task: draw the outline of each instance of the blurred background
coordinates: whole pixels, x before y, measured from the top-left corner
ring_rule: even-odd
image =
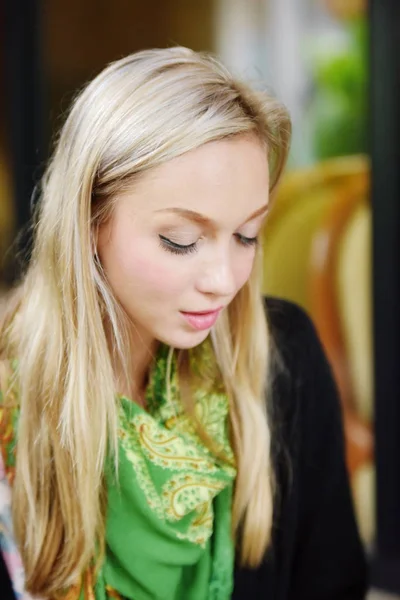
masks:
[[[384,592],[400,593],[400,420],[399,239],[400,81],[400,2],[389,0],[335,0],[148,0],[144,3],[139,0],[4,0],[0,10],[0,223],[0,294],[18,278],[21,264],[29,257],[29,235],[27,229],[35,199],[35,190],[50,150],[52,140],[76,91],[110,61],[142,48],[180,45],[216,53],[234,72],[259,87],[268,88],[287,105],[293,118],[294,138],[287,172],[274,202],[265,233],[264,292],[297,301],[312,316],[330,361],[336,379],[343,408],[348,465],[360,529],[371,560],[373,585]]]

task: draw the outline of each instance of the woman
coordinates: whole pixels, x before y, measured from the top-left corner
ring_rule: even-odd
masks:
[[[278,102],[239,83],[216,60],[183,48],[139,52],[109,66],[77,97],[60,135],[43,184],[32,260],[2,326],[2,456],[12,490],[13,532],[10,539],[19,545],[27,592],[45,598],[97,598],[220,600],[245,597],[287,599],[360,599],[365,593],[365,565],[352,509],[344,463],[339,409],[331,377],[310,322],[296,307],[274,300],[263,302],[260,292],[261,246],[257,243],[268,209],[268,197],[277,184],[287,157],[290,134],[289,116]]]

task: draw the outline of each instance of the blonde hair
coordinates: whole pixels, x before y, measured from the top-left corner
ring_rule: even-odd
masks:
[[[13,496],[14,526],[25,566],[27,591],[50,597],[75,580],[95,554],[98,541],[104,539],[103,468],[107,451],[116,450],[116,405],[112,354],[126,355],[123,316],[93,252],[93,232],[112,212],[112,201],[121,189],[132,185],[141,173],[210,141],[250,133],[266,143],[271,174],[271,190],[275,187],[286,161],[290,138],[290,122],[287,112],[276,100],[239,82],[215,58],[180,48],[142,51],[111,64],[79,93],[62,129],[43,183],[32,258],[18,292],[15,310],[2,326],[3,356],[19,357],[18,380],[21,410],[18,433],[18,453]],[[241,563],[252,567],[260,563],[270,540],[273,505],[272,469],[270,463],[270,431],[266,409],[268,333],[260,286],[261,256],[259,252],[250,279],[234,299],[212,335],[216,356],[231,403],[231,425],[238,470],[233,506],[234,531],[240,540]],[[111,324],[112,344],[108,343],[104,326],[105,314]]]

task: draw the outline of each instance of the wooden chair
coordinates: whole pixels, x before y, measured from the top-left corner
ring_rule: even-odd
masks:
[[[354,371],[354,341],[357,345],[356,350],[362,357],[361,362],[364,366],[364,373],[372,373],[372,356],[368,354],[365,339],[371,338],[371,324],[368,310],[360,308],[357,326],[353,327],[347,311],[351,310],[354,318],[352,297],[357,291],[360,302],[368,303],[371,291],[369,285],[370,260],[368,250],[362,258],[354,253],[355,243],[342,246],[347,234],[359,236],[365,248],[368,244],[368,218],[363,229],[354,229],[354,215],[358,215],[363,208],[369,214],[367,195],[369,186],[369,179],[366,171],[364,179],[359,181],[357,186],[351,186],[338,195],[335,202],[330,206],[322,221],[313,241],[310,259],[309,280],[311,304],[311,312],[335,376],[343,406],[347,449],[347,462],[351,475],[364,464],[372,461],[373,447],[371,424],[365,417],[369,410],[360,408],[365,404],[365,400],[357,395],[357,378]],[[372,380],[367,394],[372,397]],[[353,352],[350,357],[349,340],[352,345]],[[345,276],[349,271],[353,274],[352,279]],[[357,257],[359,264],[354,263]]]
[[[264,250],[264,279],[263,288],[264,292],[283,297],[296,302],[310,312],[311,308],[308,278],[308,268],[313,237],[328,207],[334,203],[338,193],[345,187],[358,186],[366,167],[366,159],[362,156],[355,156],[347,159],[339,158],[324,162],[316,166],[292,172],[287,175],[279,188],[277,196],[271,200],[271,210],[262,239]]]
[[[343,409],[348,468],[350,473],[356,512],[362,537],[367,544],[373,543],[375,527],[375,503],[374,499],[375,473],[373,458],[372,410],[373,384],[371,285],[371,212],[368,200],[369,178],[367,169],[358,187],[350,188],[342,193],[329,209],[321,224],[313,243],[310,265],[310,283],[311,311],[338,383]]]
[[[369,167],[367,158],[362,155],[347,158],[333,159],[311,168],[290,174],[286,179],[273,202],[271,213],[263,235],[264,257],[264,292],[293,300],[305,308],[313,318],[331,364],[338,386],[343,406],[349,471],[352,476],[361,465],[372,460],[372,441],[371,426],[360,413],[349,354],[345,323],[346,319],[342,311],[343,303],[339,302],[337,268],[342,237],[351,218],[359,204],[366,201],[369,183]],[[370,325],[365,322],[364,329]]]

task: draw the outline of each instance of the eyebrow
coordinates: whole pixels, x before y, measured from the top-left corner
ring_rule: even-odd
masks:
[[[214,220],[198,212],[187,209],[176,207],[170,207],[172,208],[160,209],[156,211],[158,213],[163,212],[167,212],[171,213],[176,214],[184,218],[203,225],[207,225],[216,228],[217,224]],[[243,224],[246,224],[252,220],[262,215],[268,211],[269,204],[265,204],[252,214],[248,218]]]

